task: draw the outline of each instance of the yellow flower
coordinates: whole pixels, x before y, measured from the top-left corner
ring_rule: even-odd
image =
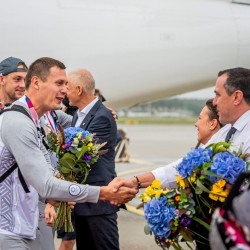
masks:
[[[224,202],[229,193],[229,191],[227,188],[225,191],[221,192],[220,196],[221,195],[225,197],[219,197],[219,201]]]
[[[181,176],[177,176],[176,178],[176,182],[180,185],[181,188],[185,189],[185,183],[182,177]]]
[[[225,187],[226,181],[224,180],[219,180],[219,181],[213,184],[212,187],[211,192],[213,192],[209,194],[209,198],[210,198],[216,201],[218,200],[222,202],[224,202],[226,197],[228,196],[229,190],[223,190],[224,185]],[[218,196],[219,194],[221,196]],[[218,195],[216,195],[217,193]]]
[[[90,147],[93,147],[93,143],[90,143],[86,146]]]
[[[152,183],[151,187],[154,188],[159,189],[157,188],[161,188],[161,182],[158,180],[154,180]]]
[[[220,187],[215,184],[213,184],[211,192],[212,191],[214,193],[220,193],[222,190]]]
[[[155,190],[150,186],[146,188],[145,193],[147,195],[154,195],[155,194]]]
[[[76,135],[79,140],[82,136],[82,132],[78,132]]]
[[[170,191],[167,187],[165,191],[163,191],[163,194],[167,194],[169,191],[170,193]]]
[[[219,197],[218,196],[211,193],[209,195],[210,200],[211,199],[217,201]]]
[[[163,192],[163,190],[161,188],[159,191],[158,189],[155,193],[155,197],[158,198],[160,197]]]
[[[146,196],[143,198],[143,202],[147,202],[151,201],[151,198],[149,196]]]
[[[197,180],[196,174],[194,174],[194,175],[190,177],[190,179],[191,183],[192,183],[196,184]]]
[[[216,184],[217,185],[222,188],[225,186],[226,182],[226,181],[222,179],[222,180],[217,181]]]

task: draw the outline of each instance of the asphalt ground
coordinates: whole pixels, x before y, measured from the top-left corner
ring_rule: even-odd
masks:
[[[135,175],[153,170],[155,168],[163,166],[185,155],[190,149],[196,145],[197,132],[194,126],[190,125],[121,125],[118,127],[125,131],[129,140],[129,149],[130,159],[129,163],[116,163],[116,169],[118,176],[125,178],[129,178]],[[120,250],[157,250],[161,249],[154,241],[154,237],[150,235],[145,235],[144,230],[146,222],[143,216],[143,209],[136,209],[137,205],[141,203],[138,196],[126,205],[128,210],[121,209],[118,213],[118,223],[120,239]],[[55,244],[57,250],[60,242],[60,241],[55,238]],[[190,249],[184,245],[183,245],[183,249]],[[140,189],[140,193],[144,192]]]

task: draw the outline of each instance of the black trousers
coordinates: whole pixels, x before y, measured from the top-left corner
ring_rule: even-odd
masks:
[[[119,250],[119,238],[117,222],[117,213],[110,214],[106,215],[84,216],[80,216],[75,213],[75,218],[76,240],[76,244],[77,250]]]

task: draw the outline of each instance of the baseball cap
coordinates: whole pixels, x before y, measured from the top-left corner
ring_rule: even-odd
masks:
[[[12,57],[9,57],[5,59],[0,63],[0,75],[2,75],[4,76],[14,72],[27,72],[28,68],[24,62],[20,59]],[[24,67],[25,68],[18,68],[18,67],[21,63]]]

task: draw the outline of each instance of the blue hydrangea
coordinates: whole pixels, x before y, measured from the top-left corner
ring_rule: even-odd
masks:
[[[224,179],[231,184],[233,184],[239,174],[246,171],[246,162],[240,158],[228,152],[220,152],[214,156],[213,163],[211,167],[210,171],[220,176]],[[212,177],[209,178],[213,181],[211,182],[216,182],[222,178],[210,176]]]
[[[83,129],[79,127],[68,127],[70,128],[66,128],[64,131],[66,139],[65,140],[65,144],[69,144],[68,143],[73,141],[73,139],[77,137],[76,135],[80,132],[82,132],[82,138],[84,138],[89,135],[91,135],[91,133],[90,132]]]
[[[170,234],[171,233],[170,228],[170,223],[174,218],[174,213],[176,209],[174,206],[166,204],[166,196],[158,198],[154,198],[149,202],[144,203],[144,215],[149,227],[156,237],[162,238],[164,237],[167,238]]]
[[[182,178],[186,178],[186,177],[191,175],[192,171],[202,165],[207,162],[210,162],[212,158],[212,149],[210,148],[206,149],[202,148],[199,148],[191,150],[184,158],[183,158],[181,163],[177,166],[177,169]]]

